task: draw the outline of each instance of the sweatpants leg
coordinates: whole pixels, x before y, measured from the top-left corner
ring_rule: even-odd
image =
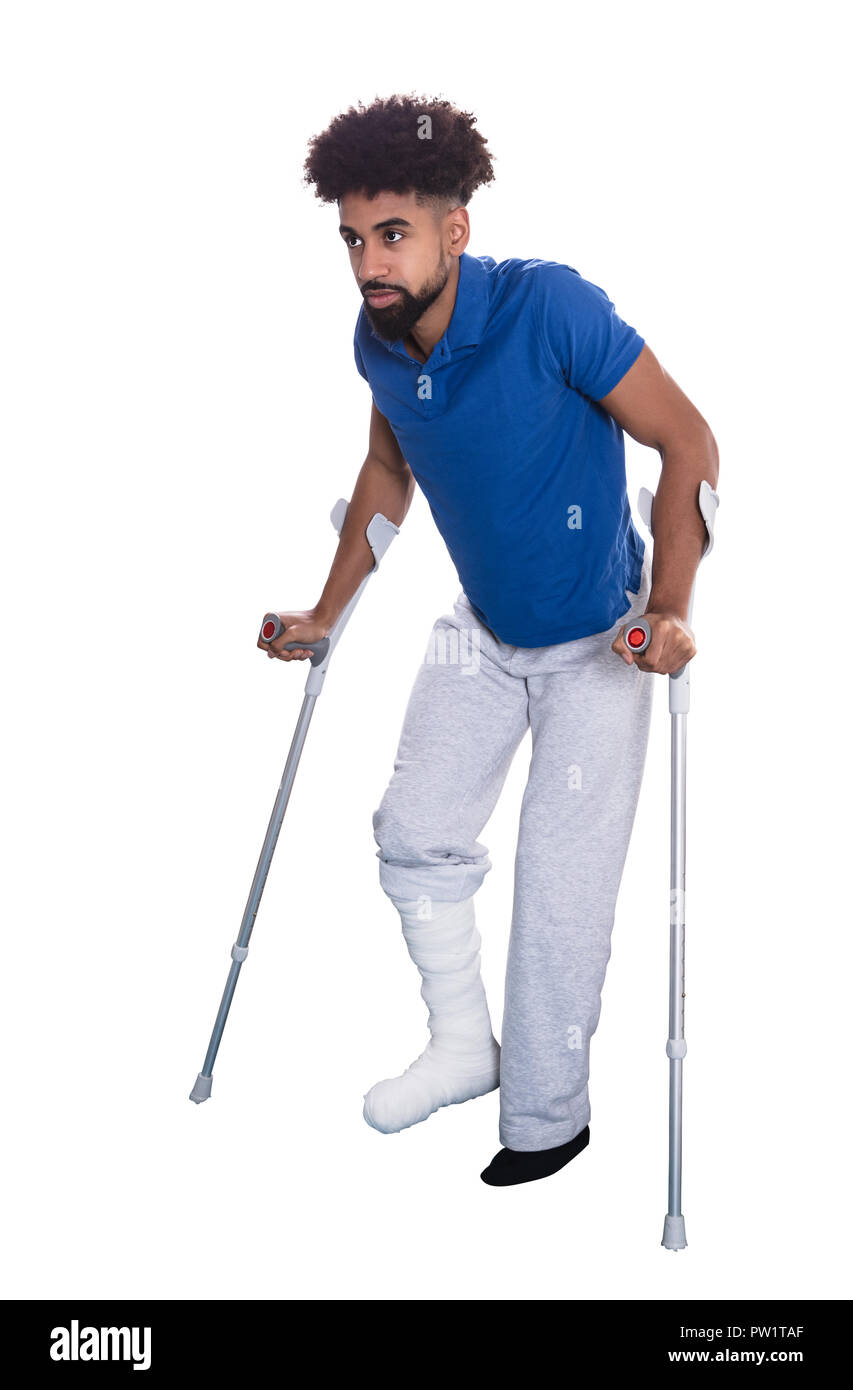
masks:
[[[373,820],[381,885],[387,894],[411,900],[424,895],[439,901],[460,901],[476,892],[491,867],[487,848],[476,839],[492,813],[518,745],[529,728],[527,691],[524,680],[508,674],[507,667],[516,648],[501,643],[479,622],[461,593],[452,612],[437,619],[408,701],[392,776]]]
[[[591,1038],[598,1022],[617,896],[638,801],[648,741],[654,676],[622,661],[609,647],[623,622],[644,611],[650,585],[649,563],[629,614],[606,633],[549,648],[532,649],[513,661],[513,671],[526,669],[532,742],[530,770],[521,809],[501,1040],[500,1141],[508,1148],[525,1151],[551,1148],[569,1141],[586,1126],[591,1116],[588,1085]]]

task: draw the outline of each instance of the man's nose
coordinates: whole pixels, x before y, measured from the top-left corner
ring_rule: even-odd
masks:
[[[390,267],[376,252],[366,252],[363,257],[358,270],[358,277],[360,286],[375,280],[382,282],[387,278]]]

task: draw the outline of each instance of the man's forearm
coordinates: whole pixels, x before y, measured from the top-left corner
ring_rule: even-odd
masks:
[[[690,593],[707,539],[706,526],[698,505],[699,486],[704,479],[716,490],[719,468],[717,445],[712,433],[703,431],[662,452],[662,473],[654,496],[652,585],[646,611],[674,613],[686,622]]]
[[[374,458],[368,457],[361,468],[348,507],[337,550],[323,591],[315,609],[317,616],[332,627],[362,581],[374,566],[374,556],[366,536],[366,528],[377,511],[399,527],[409,508],[415,488],[415,480],[411,473],[390,469]]]

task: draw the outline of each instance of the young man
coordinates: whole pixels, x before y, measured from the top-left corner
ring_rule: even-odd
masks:
[[[602,290],[566,263],[470,255],[468,204],[475,188],[493,179],[491,158],[471,116],[442,101],[397,96],[347,110],[311,141],[305,176],[322,201],[338,205],[340,236],[362,299],[354,336],[355,364],[372,391],[369,443],[326,585],[315,609],[280,614],[286,629],[267,649],[280,660],[304,659],[308,651],[284,652],[284,643],[325,636],[374,561],[364,531],[375,511],[401,525],[418,482],[463,584],[452,611],[438,617],[408,702],[392,777],[373,819],[381,886],[399,909],[406,946],[421,975],[431,1034],[425,1050],[403,1075],[378,1082],[364,1096],[364,1117],[377,1131],[398,1133],[436,1110],[500,1088],[500,1150],[480,1176],[491,1185],[512,1185],[555,1173],[589,1143],[589,1047],[598,1020],[616,902],[646,759],[654,673],[671,674],[697,651],[685,614],[706,535],[697,500],[700,481],[718,482],[717,448],[709,426]],[[494,1038],[482,981],[473,898],[491,864],[478,836],[494,808],[515,752],[530,727],[533,753],[520,818],[501,1043]],[[662,472],[655,499],[653,560],[633,524],[626,492],[623,430],[661,454]],[[652,629],[651,645],[637,658],[622,641],[627,623],[644,613]]]

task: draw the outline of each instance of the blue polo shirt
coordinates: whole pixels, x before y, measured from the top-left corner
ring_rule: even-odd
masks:
[[[605,631],[630,609],[626,589],[639,590],[645,546],[634,525],[627,497],[623,431],[597,401],[615,387],[639,355],[645,340],[618,316],[607,294],[569,265],[537,259],[495,259],[461,253],[455,306],[447,329],[423,365],[409,354],[402,339],[390,343],[374,331],[362,304],[354,335],[354,359],[427,501],[473,610],[501,642],[520,647],[548,646]]]

